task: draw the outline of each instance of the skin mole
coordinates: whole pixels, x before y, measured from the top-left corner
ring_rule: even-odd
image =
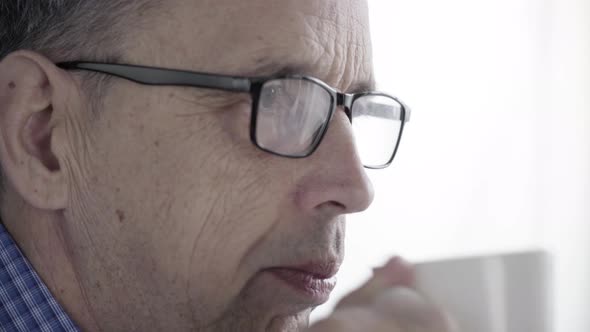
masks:
[[[116,210],[116,213],[120,222],[124,222],[125,218],[125,214],[124,211],[120,210]]]

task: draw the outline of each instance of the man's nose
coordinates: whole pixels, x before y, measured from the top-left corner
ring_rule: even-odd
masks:
[[[313,210],[331,205],[339,207],[339,213],[343,214],[359,212],[367,209],[373,201],[374,193],[372,184],[365,171],[356,149],[350,121],[343,110],[338,108],[319,147],[310,158],[311,168],[299,190],[299,202],[305,210]]]

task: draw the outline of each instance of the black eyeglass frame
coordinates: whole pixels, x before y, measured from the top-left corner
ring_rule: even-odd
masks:
[[[297,159],[308,157],[314,153],[322,142],[337,107],[342,106],[350,122],[352,123],[352,108],[355,102],[360,98],[368,96],[382,96],[392,99],[401,105],[401,124],[395,148],[387,163],[380,165],[363,165],[369,169],[382,169],[388,167],[392,162],[397,152],[405,124],[410,119],[411,111],[402,101],[391,95],[380,92],[366,92],[350,94],[340,92],[326,83],[314,77],[302,75],[284,75],[261,77],[244,77],[179,70],[135,65],[104,63],[96,62],[73,61],[57,63],[57,67],[67,70],[82,70],[100,73],[125,79],[142,85],[163,86],[181,86],[221,90],[230,92],[249,93],[252,99],[252,104],[250,130],[250,140],[258,148],[268,153],[283,157]],[[309,81],[319,86],[328,92],[330,96],[330,108],[327,120],[317,141],[306,154],[298,156],[281,154],[265,148],[259,145],[256,136],[258,113],[258,106],[262,89],[267,82],[282,79],[296,79]]]

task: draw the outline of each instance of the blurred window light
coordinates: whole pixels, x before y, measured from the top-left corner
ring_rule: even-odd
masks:
[[[555,332],[590,332],[590,320],[585,312],[590,302],[590,130],[590,0],[369,0],[375,69],[379,89],[398,96],[412,108],[412,119],[407,125],[395,160],[388,170],[368,171],[376,190],[376,199],[368,211],[349,217],[347,236],[347,255],[339,283],[331,301],[314,312],[313,320],[328,314],[339,298],[368,278],[371,269],[393,254],[399,254],[413,261],[540,248],[548,250],[555,255],[556,304]]]

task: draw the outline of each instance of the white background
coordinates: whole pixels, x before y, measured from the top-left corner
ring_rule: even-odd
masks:
[[[376,199],[369,211],[349,217],[347,240],[347,255],[339,277],[339,283],[330,302],[314,311],[313,320],[326,315],[339,298],[369,277],[371,269],[396,253],[413,261],[534,248],[544,248],[555,256],[555,332],[590,332],[590,137],[590,0],[370,0],[375,66],[380,89],[395,94],[412,107],[412,118],[406,129],[395,163],[385,171],[368,171],[376,190]]]

